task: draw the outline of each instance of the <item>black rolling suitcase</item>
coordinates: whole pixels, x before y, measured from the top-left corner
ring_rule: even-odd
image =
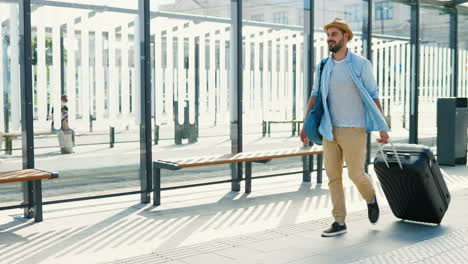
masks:
[[[444,216],[450,202],[450,195],[448,189],[437,162],[431,150],[427,147],[422,145],[406,144],[396,144],[393,146],[392,144],[383,146],[378,153],[374,161],[374,168],[388,202],[393,213],[397,217],[402,219],[439,224]]]

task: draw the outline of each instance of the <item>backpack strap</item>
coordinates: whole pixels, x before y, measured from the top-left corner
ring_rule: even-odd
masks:
[[[320,64],[319,79],[319,83],[318,90],[320,91],[321,82],[322,72],[323,74],[323,69],[328,59],[328,57],[323,59],[322,59]]]

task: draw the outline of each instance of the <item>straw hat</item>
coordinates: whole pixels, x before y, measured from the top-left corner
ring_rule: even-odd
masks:
[[[344,19],[339,18],[335,18],[332,22],[326,25],[325,24],[324,30],[326,31],[331,27],[335,27],[340,29],[343,30],[349,34],[349,38],[348,41],[352,39],[353,38],[353,34],[347,23]]]

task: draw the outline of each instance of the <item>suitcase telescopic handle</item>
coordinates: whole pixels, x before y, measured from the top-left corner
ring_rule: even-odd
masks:
[[[400,159],[395,147],[391,141],[389,139],[388,141],[392,148],[395,156],[397,160],[397,162],[401,170],[403,170],[403,167]],[[379,151],[380,151],[385,163],[388,169],[389,168],[390,168],[387,158],[387,157],[383,150],[383,145],[385,144],[379,144]]]

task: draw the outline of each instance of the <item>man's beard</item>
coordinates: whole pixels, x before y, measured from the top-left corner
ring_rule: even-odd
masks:
[[[329,45],[329,51],[333,52],[331,53],[335,53],[338,52],[344,45],[344,43],[343,38],[342,40],[335,44],[334,47],[330,47]]]

